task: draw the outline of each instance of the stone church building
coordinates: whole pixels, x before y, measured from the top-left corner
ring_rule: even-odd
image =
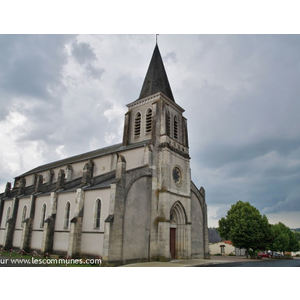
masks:
[[[204,258],[209,258],[209,246],[207,222],[207,210],[204,187],[199,188],[191,181],[190,158],[189,153],[187,120],[183,115],[184,109],[175,102],[159,50],[156,44],[138,99],[127,105],[129,111],[125,114],[123,140],[121,143],[40,166],[16,177],[13,186],[8,181],[4,193],[0,194],[0,247],[66,255],[73,257],[92,257],[101,256],[103,261],[109,264],[122,264],[136,261]]]

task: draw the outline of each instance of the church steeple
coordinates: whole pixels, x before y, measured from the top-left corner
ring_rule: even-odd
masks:
[[[175,102],[170,85],[168,79],[164,66],[159,49],[157,44],[156,44],[148,70],[146,74],[139,98],[138,100],[152,95],[156,93],[161,92],[167,96],[170,99]]]
[[[184,109],[175,102],[163,63],[161,55],[157,43],[156,45],[146,75],[139,98],[131,103],[127,104],[128,111],[125,115],[123,141],[123,145],[126,146],[130,144],[134,144],[146,141],[156,145],[166,145],[172,142],[172,146],[176,145],[176,151],[184,157],[188,157],[187,121],[183,116]]]

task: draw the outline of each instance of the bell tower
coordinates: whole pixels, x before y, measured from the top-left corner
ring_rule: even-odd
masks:
[[[158,257],[168,259],[175,258],[189,258],[191,254],[190,232],[191,216],[191,174],[190,169],[187,126],[187,121],[183,114],[184,110],[175,101],[164,66],[162,58],[157,44],[156,44],[143,84],[140,94],[138,99],[127,105],[128,111],[125,116],[123,143],[124,147],[137,143],[147,147],[147,163],[152,172],[151,218],[152,222],[150,234],[151,239],[150,248],[151,257],[154,259]],[[153,156],[149,160],[149,153]]]
[[[168,143],[172,147],[176,147],[178,152],[182,151],[184,156],[187,156],[188,145],[187,124],[186,120],[182,115],[184,111],[175,101],[164,66],[159,49],[157,44],[156,44],[143,84],[140,94],[138,99],[127,105],[128,111],[125,115],[125,120],[123,138],[123,144],[124,146],[145,141],[151,141],[159,144],[164,143]]]

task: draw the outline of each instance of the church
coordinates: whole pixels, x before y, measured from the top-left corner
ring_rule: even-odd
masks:
[[[22,249],[27,252],[31,251],[75,257],[101,257],[105,265],[118,265],[140,261],[167,261],[175,259],[209,258],[209,245],[207,221],[207,207],[204,187],[198,188],[191,180],[187,119],[183,115],[184,109],[175,102],[159,49],[156,44],[138,99],[128,104],[124,120],[123,141],[118,144],[39,166],[25,173],[15,177],[13,185],[8,181],[4,192],[0,194],[0,247],[7,249]]]

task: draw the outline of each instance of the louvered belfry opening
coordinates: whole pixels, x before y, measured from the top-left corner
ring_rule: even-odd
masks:
[[[148,133],[152,131],[152,111],[150,108],[147,110],[146,117],[146,133]]]
[[[136,137],[140,136],[141,130],[141,114],[139,112],[136,114],[135,121],[134,136]]]
[[[171,134],[171,121],[170,114],[168,111],[166,114],[166,128],[167,134],[170,138]]]
[[[178,123],[177,118],[178,117],[174,116],[174,138],[177,139],[178,139]]]

